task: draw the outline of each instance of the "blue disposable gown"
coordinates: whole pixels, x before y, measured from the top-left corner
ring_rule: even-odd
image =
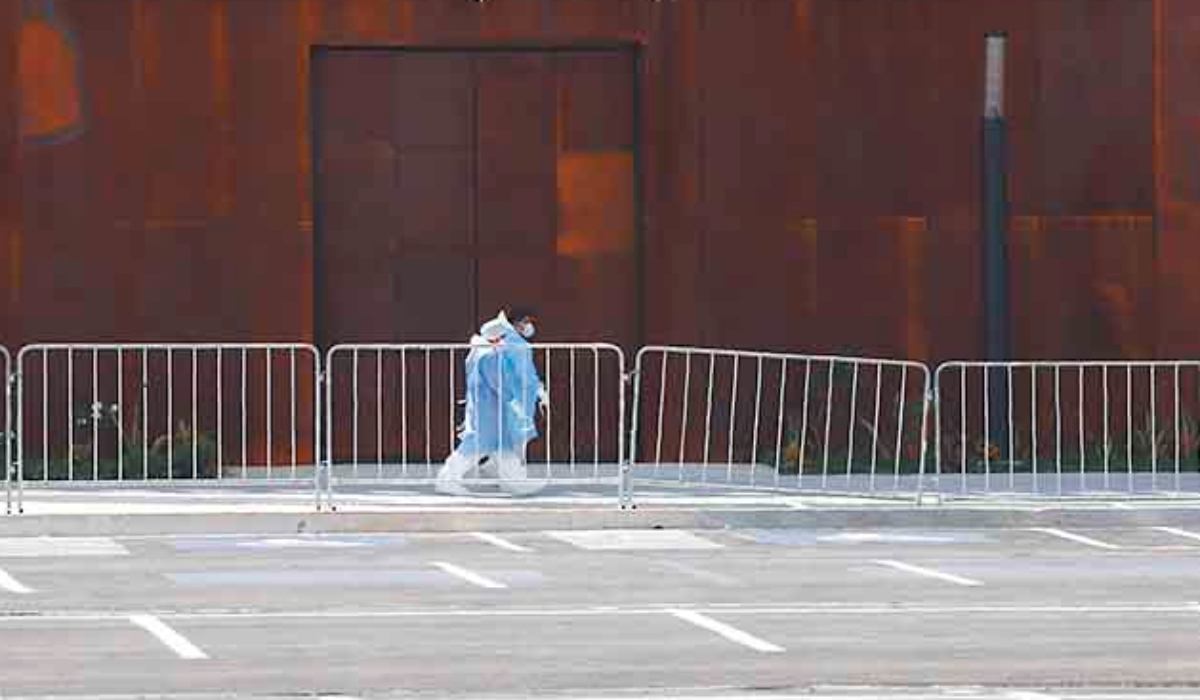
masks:
[[[498,344],[473,348],[466,360],[467,387],[465,420],[462,427],[459,452],[472,455],[506,452],[524,453],[525,444],[539,436],[535,422],[537,403],[541,384],[533,359],[532,348],[526,340],[510,328]]]

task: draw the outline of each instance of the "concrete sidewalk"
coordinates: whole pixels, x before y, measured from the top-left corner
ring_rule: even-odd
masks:
[[[767,528],[802,527],[1105,527],[1200,524],[1200,499],[1027,500],[998,498],[917,504],[913,497],[882,498],[658,485],[638,491],[634,509],[619,509],[614,485],[553,485],[534,498],[514,499],[485,487],[471,497],[449,497],[433,493],[428,484],[338,489],[334,512],[316,510],[314,493],[309,489],[258,486],[241,488],[26,488],[22,515],[0,516],[0,536],[33,535],[120,535],[229,533],[523,531],[553,529],[658,528],[715,529],[745,527]]]

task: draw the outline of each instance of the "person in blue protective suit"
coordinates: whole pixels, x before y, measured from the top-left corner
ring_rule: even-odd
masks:
[[[525,463],[526,446],[537,437],[536,414],[539,405],[546,406],[546,391],[538,375],[529,341],[535,332],[533,312],[515,309],[501,314],[483,325],[477,335],[473,337],[465,365],[467,384],[465,421],[461,427],[459,444],[439,472],[436,483],[437,492],[454,495],[466,495],[470,493],[463,483],[464,475],[478,467],[493,472],[499,477],[502,489],[513,495],[524,496],[539,491],[543,484],[528,479]]]

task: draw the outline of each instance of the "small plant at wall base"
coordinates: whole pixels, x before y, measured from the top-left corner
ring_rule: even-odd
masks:
[[[782,475],[807,475],[870,474],[873,466],[877,476],[916,474],[920,472],[921,432],[923,425],[923,404],[915,403],[902,410],[895,406],[891,420],[875,422],[875,416],[866,417],[860,413],[855,420],[855,442],[852,454],[846,445],[838,445],[831,440],[827,454],[824,438],[825,417],[823,413],[815,418],[810,416],[806,439],[801,440],[801,418],[789,415],[781,449],[777,455],[775,444],[759,445],[759,463],[776,470]],[[845,426],[841,426],[831,438],[844,437]],[[903,426],[898,435],[897,423]],[[900,451],[897,455],[897,437]]]
[[[1177,456],[1179,472],[1200,472],[1200,422],[1185,413],[1180,415],[1178,437],[1173,423],[1162,427],[1163,420],[1152,423],[1149,413],[1131,432],[1110,429],[1108,434],[1089,432],[1082,436],[1063,433],[1060,446],[1053,431],[1038,433],[1037,454],[1033,454],[1033,443],[1028,430],[1016,430],[1011,436],[1012,461],[1007,457],[1011,446],[969,434],[964,468],[967,474],[1030,473],[1130,473],[1175,472]],[[944,474],[961,473],[964,469],[963,443],[960,428],[943,429],[940,472]]]
[[[172,432],[145,440],[141,432],[140,404],[135,408],[130,431],[122,427],[120,407],[116,404],[106,405],[98,403],[77,407],[76,413],[81,416],[73,427],[69,457],[52,457],[45,461],[37,458],[26,460],[24,474],[26,480],[55,480],[86,479],[111,480],[212,479],[218,476],[215,441],[209,433],[195,430],[188,423],[181,421]],[[82,433],[86,440],[76,442],[74,437]]]

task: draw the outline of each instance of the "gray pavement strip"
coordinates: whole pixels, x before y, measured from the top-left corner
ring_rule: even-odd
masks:
[[[995,538],[982,531],[957,531],[953,530],[939,531],[904,530],[878,531],[825,531],[812,529],[784,528],[770,530],[750,528],[738,533],[739,537],[762,544],[793,546],[825,544],[839,545],[874,544],[938,545],[955,544],[976,544],[995,543]]]
[[[172,538],[172,545],[175,550],[183,552],[297,549],[303,550],[330,549],[355,549],[385,546],[401,546],[407,544],[407,538],[401,534],[374,534],[365,533],[341,535],[311,534],[298,534],[285,537],[268,535],[233,535],[205,537],[186,537]],[[135,537],[118,539],[138,539]]]
[[[177,586],[199,588],[232,587],[335,587],[344,589],[400,586],[414,588],[447,587],[462,587],[462,581],[437,570],[404,569],[400,570],[362,569],[319,570],[304,569],[287,571],[256,570],[167,573],[166,577]],[[535,570],[489,571],[492,576],[503,579],[506,583],[528,585],[543,582],[546,578]]]
[[[3,695],[3,700],[113,700],[304,700],[414,700],[418,698],[452,697],[456,700],[783,700],[1179,700],[1195,698],[1200,689],[1191,686],[1129,689],[1097,688],[1036,688],[963,686],[934,688],[846,687],[795,688],[785,692],[731,690],[724,692],[713,692],[709,689],[681,690],[642,688],[609,691],[602,694],[594,692],[534,692],[518,695],[485,695],[450,693],[434,695],[428,692],[398,691],[346,694],[324,691],[286,694],[223,692],[89,694],[85,695]]]
[[[132,610],[10,611],[0,610],[0,625],[9,622],[127,622],[132,614],[150,614],[165,620],[236,620],[303,619],[470,618],[577,617],[673,615],[674,611],[683,610],[718,616],[907,616],[1071,616],[1084,615],[1137,616],[1158,615],[1200,615],[1200,601],[1181,602],[1130,602],[1084,605],[895,603],[836,603],[793,605],[749,605],[736,603],[704,605],[667,603],[645,606],[503,607],[384,608],[372,609],[336,608],[301,610],[215,609],[177,610],[166,609]]]

